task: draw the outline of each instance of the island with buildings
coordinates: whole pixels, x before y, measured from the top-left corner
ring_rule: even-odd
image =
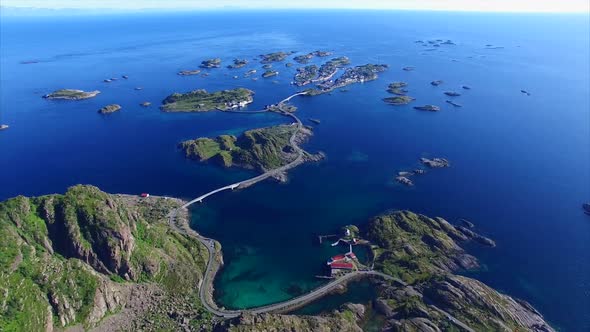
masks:
[[[160,108],[165,112],[200,112],[216,110],[221,110],[223,111],[243,107],[253,102],[253,91],[243,88],[235,88],[237,89],[217,91],[210,93],[203,89],[191,91],[186,93],[175,93],[169,96],[164,99]]]

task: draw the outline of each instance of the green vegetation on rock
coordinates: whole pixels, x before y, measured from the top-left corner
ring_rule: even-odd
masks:
[[[404,105],[408,104],[414,100],[416,100],[415,99],[409,96],[397,96],[393,97],[388,97],[383,99],[383,101],[389,104],[396,105]]]
[[[538,312],[529,304],[500,293],[480,282],[470,278],[454,275],[453,272],[460,269],[470,269],[479,266],[476,258],[467,254],[458,244],[481,236],[471,231],[467,232],[461,227],[452,225],[442,218],[432,218],[407,211],[397,211],[378,216],[369,222],[366,237],[373,245],[373,252],[375,259],[375,268],[406,282],[403,286],[395,286],[383,283],[377,303],[383,313],[393,313],[388,320],[387,326],[391,326],[396,331],[413,331],[415,326],[434,326],[443,331],[463,330],[461,323],[476,331],[509,331],[518,330],[553,331]],[[456,319],[452,321],[447,320],[450,313]]]
[[[277,126],[257,129],[247,131],[238,137],[227,135],[221,135],[214,139],[208,138],[200,138],[183,142],[179,144],[186,157],[192,159],[202,161],[206,161],[210,160],[218,164],[226,167],[230,167],[234,166],[249,169],[255,169],[261,171],[272,169],[285,165],[296,157],[292,153],[289,141],[291,136],[295,133],[296,127],[288,125],[281,125]]]
[[[261,63],[265,63],[278,62],[285,60],[289,55],[293,54],[293,52],[284,52],[279,52],[270,53],[262,55],[261,54],[262,61],[261,59]]]
[[[196,90],[182,94],[180,93],[175,93],[164,99],[161,109],[166,112],[196,112],[216,110],[227,110],[245,106],[253,101],[253,91],[243,88],[238,88],[231,90],[225,90],[209,93],[205,90]]]
[[[84,99],[93,98],[101,92],[97,90],[94,91],[86,92],[82,90],[68,89],[62,89],[53,92],[49,94],[43,96],[43,98],[50,99],[76,100],[80,100]]]
[[[172,208],[180,206],[180,200],[157,198],[141,199],[133,196],[109,195],[92,186],[76,186],[69,189],[65,195],[52,195],[30,198],[20,196],[0,203],[0,287],[4,300],[0,308],[0,331],[40,331],[52,327],[61,328],[79,324],[86,327],[96,326],[103,318],[120,312],[123,307],[132,307],[137,298],[148,294],[149,288],[161,293],[161,299],[194,296],[207,259],[207,251],[196,239],[170,229],[166,215]],[[154,303],[150,310],[158,311],[158,303]],[[194,314],[203,314],[199,304]]]

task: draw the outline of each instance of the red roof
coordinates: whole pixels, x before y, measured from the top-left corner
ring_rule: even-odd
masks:
[[[332,269],[353,269],[354,265],[351,263],[333,263],[330,265]]]
[[[150,195],[147,193],[143,193],[139,196],[143,197],[147,197]]]
[[[346,258],[345,257],[344,255],[336,255],[338,256],[333,256],[331,259],[334,261],[342,260]]]

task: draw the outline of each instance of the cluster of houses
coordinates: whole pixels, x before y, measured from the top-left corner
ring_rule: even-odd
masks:
[[[352,246],[350,246],[350,251],[344,254],[333,256],[327,263],[331,270],[330,277],[334,277],[340,274],[356,269],[356,265],[355,263],[357,259],[356,255],[352,251]]]

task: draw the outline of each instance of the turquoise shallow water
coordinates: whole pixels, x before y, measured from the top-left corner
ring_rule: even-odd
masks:
[[[253,110],[292,94],[297,89],[289,84],[296,69],[275,65],[280,72],[277,81],[236,79],[227,69],[212,70],[209,78],[176,76],[178,70],[193,69],[204,59],[219,56],[227,63],[235,57],[249,58],[272,51],[289,50],[305,52],[323,48],[350,57],[354,64],[381,62],[392,66],[377,81],[351,86],[348,91],[294,100],[301,120],[311,117],[321,119],[305,148],[327,153],[327,160],[290,171],[287,185],[268,181],[242,191],[221,193],[193,209],[194,228],[222,242],[226,265],[216,282],[218,302],[227,307],[250,307],[284,300],[317,286],[326,259],[341,249],[317,245],[315,235],[329,233],[348,223],[359,224],[387,209],[407,209],[449,219],[468,218],[499,244],[495,250],[468,246],[486,266],[474,276],[504,292],[531,301],[554,325],[568,331],[589,330],[590,284],[590,219],[579,211],[582,202],[590,200],[590,161],[589,42],[587,17],[576,15],[536,15],[323,11],[319,12],[233,13],[206,13],[55,18],[3,18],[1,22],[0,121],[12,127],[0,134],[0,198],[61,192],[75,183],[90,183],[110,192],[137,193],[141,192],[190,198],[254,174],[246,171],[226,170],[184,160],[176,147],[178,141],[282,123],[286,120],[272,115],[198,114],[163,114],[154,107],[143,109],[137,105],[144,100],[157,104],[171,92],[203,88],[213,90],[244,86],[256,91]],[[415,188],[405,188],[391,181],[396,171],[416,167],[420,156],[442,156],[451,160],[453,168],[433,171],[417,179]],[[382,102],[388,82],[404,80],[417,104],[435,103],[444,109],[437,113],[416,112],[409,107],[392,107]],[[96,99],[73,103],[44,101],[40,96],[61,87],[102,90]],[[456,110],[445,104],[444,90],[459,90],[465,83],[473,88],[457,99],[464,107]],[[451,39],[458,44],[427,51],[414,40]],[[109,103],[120,103],[122,112],[101,118],[95,111]],[[102,79],[125,74],[131,78],[106,85]],[[436,78],[446,82],[437,89],[428,83]],[[347,300],[346,296],[325,304],[326,308]],[[254,61],[239,73],[262,66]],[[20,65],[22,60],[40,60],[38,64]],[[401,71],[403,66],[415,66],[414,72]],[[504,47],[487,50],[486,43]],[[531,97],[520,93],[521,88],[531,92]]]

